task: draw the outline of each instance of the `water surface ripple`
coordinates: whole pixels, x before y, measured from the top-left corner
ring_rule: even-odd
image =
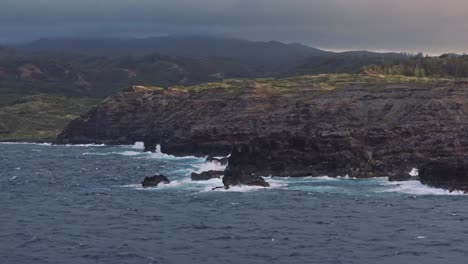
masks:
[[[427,188],[416,182],[392,184],[380,179],[365,180],[318,178],[284,179],[268,179],[274,188],[262,189],[241,187],[228,191],[210,191],[212,187],[221,185],[220,179],[194,184],[187,176],[192,171],[217,167],[194,157],[177,158],[159,153],[144,153],[136,146],[55,146],[35,144],[0,144],[0,263],[214,263],[423,263],[464,263],[468,254],[468,196]],[[175,181],[164,188],[143,189],[138,186],[143,177],[160,172]]]

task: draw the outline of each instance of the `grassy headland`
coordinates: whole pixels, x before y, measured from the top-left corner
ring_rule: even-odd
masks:
[[[34,95],[25,97],[12,103],[0,106],[0,141],[52,141],[65,126],[69,122],[87,111],[94,105],[98,103],[100,99],[85,97],[70,97],[47,95]]]

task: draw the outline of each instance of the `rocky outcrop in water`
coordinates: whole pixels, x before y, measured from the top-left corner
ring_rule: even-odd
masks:
[[[420,179],[422,183],[432,187],[441,188],[446,189],[452,191],[462,191],[468,194],[468,161],[460,159],[444,159],[438,160],[431,161],[421,167],[421,169],[419,172]]]
[[[206,160],[208,162],[216,162],[222,165],[222,166],[226,166],[227,165],[229,161],[229,157],[222,157],[220,158],[216,157],[207,157]]]
[[[207,171],[199,173],[194,173],[196,172],[191,173],[191,180],[194,181],[204,181],[212,179],[217,179],[221,178],[224,174],[224,171],[215,171],[211,170],[213,171]]]
[[[162,175],[154,175],[156,176],[149,177],[145,177],[145,178],[142,183],[142,187],[155,187],[161,184],[169,184],[170,182],[170,181],[166,176]]]
[[[63,143],[101,142],[106,143],[131,143],[143,140],[147,149],[153,149],[160,143],[162,151],[173,155],[226,155],[232,152],[223,182],[227,186],[241,184],[268,186],[261,176],[345,176],[364,178],[404,174],[434,158],[465,158],[468,153],[468,84],[415,79],[395,82],[380,77],[339,75],[322,75],[281,79],[235,80],[195,87],[164,89],[129,89],[107,100],[87,114],[69,124],[57,140]]]
[[[412,176],[408,173],[400,172],[402,173],[399,173],[391,175],[388,176],[390,182],[398,182],[414,180],[418,180],[419,178],[420,177]]]

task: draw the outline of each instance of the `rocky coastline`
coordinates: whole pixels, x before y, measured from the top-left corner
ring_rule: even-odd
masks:
[[[174,155],[221,156],[231,155],[223,180],[225,187],[241,184],[269,186],[261,176],[348,176],[359,178],[390,177],[396,180],[412,179],[405,176],[414,168],[420,169],[422,183],[451,190],[467,190],[464,181],[468,178],[464,161],[468,153],[468,84],[446,80],[416,79],[390,80],[377,76],[347,75],[320,75],[277,79],[234,80],[189,87],[157,88],[131,87],[106,100],[86,114],[71,122],[57,138],[57,143],[100,143],[125,144],[144,141],[146,150],[154,150],[158,144],[163,152]],[[456,171],[458,176],[443,183],[433,178],[441,179],[441,173]],[[438,167],[449,166],[441,170],[434,169],[434,160],[440,161]]]

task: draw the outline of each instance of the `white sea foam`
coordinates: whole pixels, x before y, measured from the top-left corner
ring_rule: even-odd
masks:
[[[415,177],[419,175],[419,170],[417,168],[413,168],[409,174],[411,175],[409,176]]]
[[[287,183],[281,180],[269,178],[270,177],[264,177],[264,178],[270,185],[269,187],[253,186],[240,185],[238,186],[232,186],[228,189],[221,188],[219,189],[214,190],[214,191],[219,192],[249,192],[263,190],[279,189],[287,186]],[[218,179],[221,185],[211,186],[208,188],[203,189],[202,192],[212,191],[212,187],[218,187],[222,186],[222,181]]]
[[[464,195],[464,193],[460,191],[451,192],[447,190],[436,188],[434,188],[424,185],[418,181],[407,181],[403,182],[387,182],[383,184],[389,187],[389,188],[380,192],[395,192],[408,194],[419,195]]]
[[[187,177],[187,178],[172,181],[168,184],[161,184],[156,187],[152,187],[144,188],[139,184],[133,184],[118,186],[117,187],[129,188],[137,190],[153,191],[176,190],[182,189],[183,190],[189,190],[202,192],[202,193],[214,191],[219,192],[249,192],[261,190],[269,190],[284,187],[288,185],[283,182],[267,178],[266,180],[270,183],[270,187],[266,188],[258,186],[234,186],[226,190],[227,189],[222,188],[214,190],[214,188],[223,186],[222,179],[212,179],[205,181],[191,181],[191,179]]]
[[[125,156],[138,156],[146,153],[134,151],[124,151],[122,152],[118,152],[114,153],[117,154]]]
[[[181,189],[202,190],[207,189],[211,190],[213,188],[218,186],[222,186],[222,181],[219,179],[213,179],[206,181],[196,181],[198,182],[193,181],[189,178],[183,178],[185,179],[174,180],[167,184],[160,184],[155,187],[151,187],[143,188],[141,184],[132,184],[120,186],[119,187],[131,188],[133,189],[140,190],[155,191],[160,190],[177,189]]]
[[[220,163],[216,161],[211,161],[213,162],[206,162],[201,164],[199,168],[194,172],[199,173],[209,171],[223,171],[225,170],[227,166]]]
[[[102,147],[107,146],[104,144],[67,144],[63,145],[50,143],[47,142],[43,143],[25,142],[0,142],[0,144],[11,145],[28,145],[47,146],[66,147]]]
[[[26,142],[0,142],[0,144],[7,145],[32,145],[47,146],[51,146],[54,144],[50,143],[42,143]]]
[[[121,151],[115,151],[105,152],[86,152],[82,155],[95,155],[99,156],[114,155],[119,155],[133,157],[137,157],[152,159],[172,159],[176,160],[193,159],[202,159],[192,156],[186,156],[178,157],[171,155],[166,154],[161,152],[160,146],[157,147],[155,152],[143,152],[144,147],[142,142],[138,142],[133,145],[119,146],[124,149]],[[102,146],[100,145],[91,145],[94,146]]]
[[[101,156],[113,155],[115,153],[111,152],[106,153],[92,152],[85,152],[81,155],[83,155],[87,156],[85,155]]]
[[[162,153],[160,145],[157,145],[156,148],[155,152],[144,152],[148,154],[147,158],[162,159],[201,159],[194,156],[183,156],[179,157],[163,153]]]
[[[67,144],[65,145],[55,145],[58,146],[75,147],[104,147],[107,145],[103,144]]]
[[[133,149],[137,149],[144,150],[145,146],[144,147],[144,142],[135,142],[135,143],[132,147]]]
[[[194,156],[183,156],[179,157],[167,154],[160,152],[153,152],[155,153],[149,152],[144,152],[148,155],[146,155],[147,158],[156,159],[193,159],[200,159]]]
[[[290,181],[296,183],[301,182],[305,182],[324,181],[330,181],[349,180],[357,180],[357,178],[352,178],[348,176],[328,177],[330,176],[307,176],[305,177],[276,177],[276,179],[280,179]]]

